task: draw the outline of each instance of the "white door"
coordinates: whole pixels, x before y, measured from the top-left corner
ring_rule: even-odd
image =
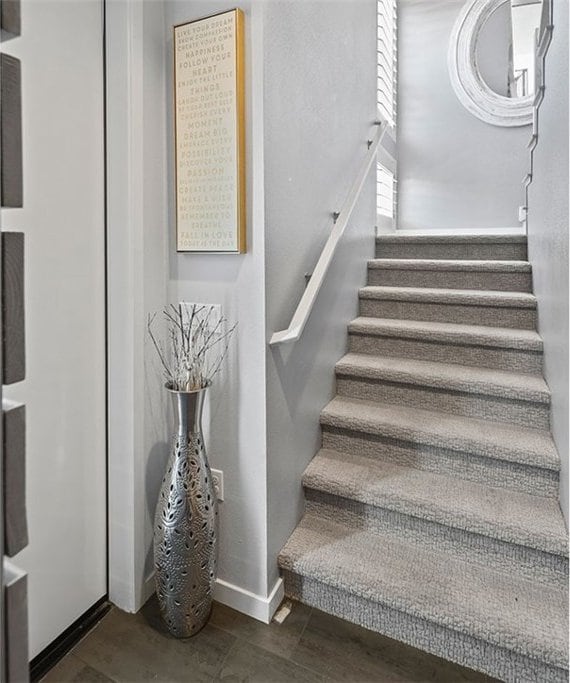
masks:
[[[106,593],[106,407],[105,358],[105,274],[103,16],[102,0],[21,0],[22,34],[5,46],[7,51],[22,61],[22,73],[24,209],[2,209],[2,229],[25,232],[26,381],[6,388],[3,395],[27,405],[27,497],[29,544],[13,561],[28,572],[30,641],[30,658],[38,654]]]

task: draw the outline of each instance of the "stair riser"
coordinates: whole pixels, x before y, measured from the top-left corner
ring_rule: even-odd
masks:
[[[494,458],[491,452],[488,457],[474,453],[450,450],[441,445],[431,445],[419,442],[404,441],[390,437],[334,428],[323,425],[322,434],[323,448],[353,454],[420,470],[432,472],[485,485],[504,488],[534,495],[542,495],[552,497],[558,497],[559,477],[556,471]]]
[[[551,683],[567,683],[568,676],[566,671],[499,647],[482,640],[398,611],[378,603],[285,570],[283,574],[286,596],[293,599],[369,629],[451,661],[483,672],[509,683],[535,683],[542,680]]]
[[[513,329],[536,329],[536,314],[535,309],[527,308],[504,308],[485,306],[412,302],[362,298],[360,298],[360,316],[397,319],[472,324],[505,327]]]
[[[435,341],[350,333],[349,338],[349,350],[352,352],[393,357],[408,358],[514,371],[537,374],[542,372],[542,352],[536,352],[523,350],[471,345],[460,345]]]
[[[351,453],[363,457],[381,460],[388,463],[449,476],[491,486],[496,486],[537,496],[557,497],[559,482],[558,472],[540,467],[536,467],[494,458],[462,451],[454,451],[442,446],[433,446],[420,442],[404,441],[385,436],[335,428],[322,425],[323,448],[342,453]]]
[[[469,531],[435,522],[425,518],[383,507],[367,505],[357,501],[305,488],[306,512],[317,514],[321,518],[344,524],[353,529],[391,536],[398,540],[421,546],[428,550],[444,553],[456,559],[485,567],[492,566],[496,569],[530,581],[539,581],[552,586],[566,587],[568,579],[568,561],[562,557]],[[391,501],[387,504],[398,505],[399,501]]]
[[[472,245],[463,244],[426,243],[422,244],[404,243],[376,243],[376,258],[423,259],[450,259],[473,260],[512,260],[527,261],[527,249],[525,244],[509,244],[505,243]]]
[[[368,284],[376,286],[391,286],[485,290],[520,292],[532,293],[532,279],[530,273],[471,272],[400,269],[388,269],[368,268]]]
[[[423,408],[468,417],[511,423],[538,429],[549,429],[550,421],[549,404],[516,400],[429,387],[356,377],[337,376],[337,393],[342,396],[403,406]]]

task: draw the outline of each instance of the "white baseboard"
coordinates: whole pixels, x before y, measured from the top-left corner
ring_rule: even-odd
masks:
[[[271,592],[267,598],[253,593],[235,585],[218,579],[214,589],[214,599],[219,602],[249,616],[265,623],[270,623],[273,616],[280,604],[284,596],[284,588],[282,578],[278,578]]]
[[[270,623],[273,616],[283,599],[284,593],[283,580],[278,578],[269,596],[265,597],[253,593],[233,584],[217,579],[214,589],[214,600],[265,623]],[[141,606],[151,597],[155,590],[154,572],[144,581]]]

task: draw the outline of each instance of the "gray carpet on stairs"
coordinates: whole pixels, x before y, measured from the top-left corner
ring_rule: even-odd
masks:
[[[279,556],[288,596],[505,681],[568,681],[568,534],[558,505],[559,458],[549,431],[550,392],[542,376],[542,341],[536,330],[536,300],[531,292],[531,266],[526,260],[526,239],[519,236],[400,236],[396,234],[377,238],[375,259],[369,262],[369,284],[360,291],[360,316],[349,325],[349,353],[336,364],[337,395],[322,411],[323,446],[305,472],[306,512]]]
[[[410,358],[470,366],[519,371],[525,373],[540,373],[542,369],[542,340],[534,330],[521,330],[497,327],[485,327],[478,325],[466,325],[442,322],[403,320],[385,318],[359,317],[349,324],[349,351],[385,357]]]
[[[458,287],[469,289],[530,292],[532,288],[531,268],[527,261],[492,261],[488,260],[470,261],[423,259],[373,259],[368,264],[370,285],[440,288],[452,289]]]
[[[376,258],[418,259],[471,260],[510,260],[525,261],[527,257],[527,249],[526,238],[521,236],[498,236],[476,235],[450,236],[405,236],[392,234],[379,236],[376,241]]]
[[[468,324],[474,324],[522,329],[536,329],[536,298],[530,293],[433,288],[410,287],[366,286],[360,290],[360,315],[364,316]]]

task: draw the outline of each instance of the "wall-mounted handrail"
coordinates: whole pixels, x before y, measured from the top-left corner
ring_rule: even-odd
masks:
[[[546,87],[545,80],[546,70],[545,66],[546,56],[551,42],[554,28],[552,0],[543,0],[540,25],[535,34],[535,61],[534,68],[536,76],[535,81],[536,90],[533,105],[532,133],[527,146],[529,150],[529,171],[522,180],[524,199],[524,204],[519,207],[519,214],[526,230],[528,230],[529,198],[529,189],[533,179],[532,171],[534,163],[534,154],[539,142],[539,119],[538,112],[543,101]]]
[[[334,214],[335,220],[332,230],[325,244],[309,281],[287,329],[274,333],[269,341],[270,345],[295,342],[300,338],[312,310],[326,274],[332,261],[337,247],[344,233],[371,168],[375,164],[378,148],[384,136],[389,130],[389,123],[381,117],[377,123],[378,129],[369,144],[368,151],[357,176],[340,211]]]

